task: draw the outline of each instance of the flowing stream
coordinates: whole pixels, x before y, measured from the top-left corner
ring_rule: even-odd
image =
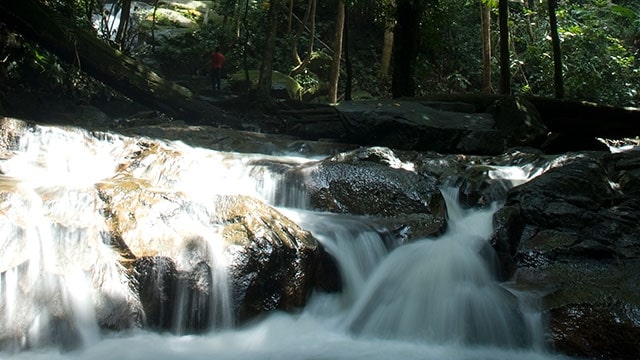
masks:
[[[35,127],[23,135],[12,156],[0,160],[0,188],[5,195],[0,210],[0,339],[12,338],[6,334],[28,327],[28,332],[11,341],[0,342],[0,358],[23,359],[279,359],[461,359],[543,359],[562,358],[543,349],[541,320],[534,307],[528,307],[531,294],[517,294],[496,281],[491,264],[492,251],[486,240],[492,230],[491,219],[496,207],[470,211],[461,209],[446,190],[449,224],[447,232],[439,238],[426,238],[389,251],[380,234],[359,217],[316,212],[300,208],[277,208],[285,215],[309,231],[335,256],[342,277],[343,291],[333,294],[315,293],[305,308],[295,313],[274,312],[247,325],[237,326],[231,316],[224,261],[220,259],[218,230],[207,225],[206,218],[217,210],[210,200],[215,194],[245,194],[270,202],[279,183],[276,175],[249,165],[262,158],[296,164],[314,160],[300,157],[226,153],[194,148],[179,142],[165,142],[51,127]],[[97,309],[127,301],[132,292],[122,280],[123,272],[112,249],[98,240],[105,236],[106,223],[94,200],[95,185],[111,182],[124,161],[152,144],[163,149],[130,172],[137,179],[161,191],[186,193],[192,202],[170,223],[138,224],[137,233],[157,242],[170,235],[188,231],[210,244],[212,262],[221,265],[211,270],[219,298],[198,304],[198,299],[178,299],[177,308],[207,306],[216,328],[204,334],[184,335],[185,313],[177,311],[174,316],[177,328],[171,333],[159,333],[137,328],[115,332],[100,331],[96,318]],[[189,266],[190,254],[185,252],[181,266]]]

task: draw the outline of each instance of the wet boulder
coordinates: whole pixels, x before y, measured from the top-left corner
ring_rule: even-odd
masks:
[[[288,191],[279,194],[278,203],[286,206],[291,205],[293,200],[300,202],[297,196],[289,198],[290,193],[305,194],[305,207],[316,210],[369,216],[381,219],[380,223],[392,226],[391,230],[400,230],[408,226],[413,229],[412,232],[419,236],[440,234],[446,225],[444,200],[437,186],[437,179],[422,176],[415,171],[413,163],[404,161],[391,149],[380,147],[371,147],[342,153],[321,161],[307,163],[289,170],[284,175],[284,182]],[[299,191],[291,191],[291,186]]]
[[[134,263],[134,269],[136,276],[136,283],[138,287],[138,293],[143,307],[145,311],[145,325],[151,328],[158,329],[172,329],[173,325],[173,303],[176,297],[176,281],[177,277],[175,264],[169,257],[153,256],[137,258]]]
[[[292,170],[286,174],[288,182],[296,185],[309,195],[307,199],[309,208],[339,213],[363,215],[390,216],[411,213],[423,213],[443,216],[444,202],[434,179],[423,178],[415,172],[412,163],[403,162],[391,149],[380,147],[371,147],[343,153],[324,160],[303,165]],[[287,201],[285,196],[280,201],[286,205]]]
[[[100,184],[99,188],[101,197],[105,203],[103,211],[109,220],[112,231],[111,240],[125,258],[133,259],[137,282],[147,310],[151,314],[152,326],[161,328],[171,324],[170,328],[178,332],[193,332],[220,325],[230,325],[234,319],[244,321],[263,312],[277,309],[288,310],[303,306],[316,283],[331,283],[337,280],[324,279],[317,269],[322,262],[321,255],[327,256],[313,236],[273,208],[254,198],[237,195],[218,195],[213,197],[210,204],[202,204],[177,192],[159,191],[129,179]],[[203,206],[210,208],[201,210],[207,217],[205,226],[189,222],[195,215],[184,213]],[[169,320],[163,309],[173,308],[173,319]],[[149,282],[157,281],[159,275],[166,286],[159,287]],[[160,293],[148,294],[151,288],[159,288]],[[225,311],[232,314],[230,318],[225,318]],[[184,315],[175,315],[178,310]],[[182,317],[177,323],[176,316]]]
[[[589,358],[628,359],[640,357],[640,347],[636,344],[640,331],[640,250],[640,175],[640,151],[615,154],[601,153],[576,153],[562,156],[556,167],[529,182],[510,191],[504,208],[499,211],[494,219],[497,225],[492,241],[501,256],[504,268],[511,269],[516,286],[542,294],[542,311],[549,319],[548,339],[551,347],[564,353]]]
[[[543,154],[539,151],[531,148],[514,148],[502,154],[493,156],[483,156],[460,154],[443,154],[432,152],[417,153],[411,160],[415,167],[415,171],[424,178],[437,179],[438,186],[444,188],[455,188],[461,205],[466,208],[483,207],[495,202],[503,202],[506,198],[508,191],[514,187],[528,181],[535,173],[543,171],[554,158]]]
[[[223,226],[221,234],[226,244],[225,254],[229,262],[229,273],[239,320],[242,321],[266,311],[275,310],[292,310],[303,306],[315,285],[323,275],[316,271],[322,259],[320,255],[329,256],[326,252],[320,250],[321,246],[312,235],[274,209],[257,200],[246,197],[233,197],[225,199],[224,208],[218,210],[217,219]]]

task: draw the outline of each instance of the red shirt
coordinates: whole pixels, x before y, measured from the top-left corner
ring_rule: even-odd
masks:
[[[220,52],[216,52],[211,55],[211,60],[213,69],[221,69],[225,60],[225,59],[224,55]]]

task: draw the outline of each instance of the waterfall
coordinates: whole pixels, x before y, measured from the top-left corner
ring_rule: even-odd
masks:
[[[79,130],[36,126],[21,134],[11,156],[0,159],[0,248],[0,359],[8,355],[15,359],[192,359],[374,359],[511,359],[536,360],[562,357],[542,351],[540,318],[533,308],[522,307],[527,294],[515,293],[498,283],[490,266],[492,251],[486,240],[492,231],[491,218],[497,206],[479,210],[463,210],[446,191],[449,227],[442,237],[422,239],[393,249],[387,245],[384,231],[371,225],[368,217],[325,213],[309,209],[302,187],[288,188],[281,171],[315,159],[301,157],[221,152],[190,147],[182,143],[84,132]],[[243,194],[264,201],[312,234],[337,261],[343,289],[337,293],[314,293],[304,308],[291,313],[275,311],[242,326],[236,326],[220,225],[212,223],[219,209],[215,197],[221,194]],[[131,249],[118,248],[119,240],[130,240],[142,254],[135,265],[128,264]],[[111,196],[114,206],[131,206],[130,216],[115,218],[105,199]],[[144,272],[149,281],[145,290],[131,280],[132,271]],[[158,301],[156,313],[143,313],[142,302]],[[152,256],[144,257],[150,243],[161,248]],[[111,221],[120,227],[122,239],[114,238]],[[158,331],[148,324],[154,323],[167,326],[168,331]]]
[[[464,211],[449,192],[444,192],[448,210],[449,226],[448,232],[438,239],[425,239],[400,247],[390,254],[377,268],[350,314],[347,322],[350,329],[358,333],[369,334],[386,338],[401,338],[435,343],[484,344],[514,347],[532,344],[515,297],[496,282],[491,268],[483,256],[483,251],[488,247],[486,240],[491,233],[492,217],[495,207],[482,210]]]
[[[287,216],[311,231],[314,235],[325,247],[330,254],[336,258],[342,278],[342,301],[345,306],[350,306],[362,292],[367,280],[388,252],[384,240],[377,231],[360,218],[321,213],[316,213],[309,211],[296,211],[289,209],[281,209]]]
[[[9,348],[31,348],[54,341],[70,348],[91,344],[98,340],[99,332],[95,312],[94,299],[99,296],[89,283],[103,281],[105,290],[116,296],[123,290],[120,284],[119,269],[114,269],[111,260],[110,250],[99,245],[104,233],[102,217],[92,211],[93,201],[90,194],[93,177],[103,176],[101,165],[73,175],[80,167],[84,170],[106,155],[97,147],[95,153],[88,152],[87,143],[92,140],[82,131],[64,131],[54,128],[34,129],[20,138],[15,156],[2,162],[2,192],[7,195],[0,220],[0,244],[3,250],[0,263],[0,319],[0,337],[10,341]]]
[[[53,343],[68,348],[85,347],[100,339],[100,326],[126,327],[137,326],[144,321],[129,270],[119,260],[123,255],[114,245],[99,188],[119,181],[124,161],[149,146],[146,141],[103,134],[92,134],[81,130],[42,126],[35,126],[19,135],[12,156],[0,161],[0,192],[5,195],[0,214],[0,244],[3,250],[0,257],[0,349],[27,349]],[[211,213],[215,213],[215,202],[179,173],[193,174],[188,163],[179,165],[180,157],[174,155],[185,148],[180,144],[165,145],[167,150],[150,154],[134,166],[126,169],[131,177],[148,182],[152,188],[168,193],[179,191],[191,192],[193,198],[202,200],[184,204],[176,215],[160,223],[142,217],[122,235],[151,241],[170,238],[177,240],[180,263],[176,264],[178,271],[199,271],[196,259],[188,248],[197,239],[205,250],[200,260],[207,263],[202,278],[211,282],[210,296],[201,296],[191,290],[189,284],[179,283],[175,292],[177,307],[171,309],[174,333],[183,333],[197,321],[207,326],[226,327],[233,325],[231,299],[221,241],[216,227],[210,224]],[[213,162],[220,167],[224,163],[216,158]],[[161,208],[152,211],[166,211]]]

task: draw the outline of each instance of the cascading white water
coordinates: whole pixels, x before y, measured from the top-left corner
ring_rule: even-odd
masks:
[[[80,168],[85,169],[106,156],[102,149],[86,146],[91,140],[85,132],[48,128],[36,129],[21,138],[15,156],[2,162],[1,167],[3,190],[10,189],[4,202],[0,225],[2,252],[0,270],[2,282],[0,297],[0,336],[10,341],[9,348],[29,348],[53,341],[69,348],[94,343],[99,337],[93,298],[97,297],[89,283],[96,281],[109,281],[114,286],[105,286],[104,291],[116,296],[124,291],[119,285],[118,269],[109,268],[111,250],[97,246],[104,230],[102,217],[90,210],[93,204],[89,194],[93,176],[100,176],[105,170],[99,167],[74,174]],[[102,279],[87,277],[90,272]],[[44,141],[36,141],[40,136]],[[37,136],[30,136],[37,131]]]
[[[105,317],[131,316],[130,323],[136,323],[135,314],[113,314],[119,303],[136,303],[129,276],[118,260],[120,255],[109,244],[109,232],[96,188],[100,184],[109,183],[118,178],[117,172],[130,156],[146,146],[146,142],[104,134],[93,135],[81,130],[37,126],[21,134],[12,157],[0,161],[0,190],[5,196],[0,214],[0,243],[3,249],[0,259],[0,339],[10,344],[0,343],[0,348],[6,350],[26,349],[56,342],[67,348],[83,347],[100,339],[98,311]],[[210,224],[210,213],[215,212],[215,204],[179,175],[182,168],[170,163],[176,156],[162,156],[168,153],[181,151],[181,144],[177,144],[146,157],[131,170],[133,177],[163,191],[192,191],[194,201],[181,209],[179,214],[160,224],[143,218],[124,235],[152,240],[167,238],[202,239],[206,245],[215,295],[199,306],[210,306],[209,321],[220,328],[233,325],[231,305],[221,238]],[[192,316],[183,314],[193,309],[185,305],[173,309],[174,331],[181,334]],[[192,267],[186,250],[177,270]],[[178,291],[176,302],[187,301],[187,291]],[[223,163],[216,158],[213,163],[219,166]]]
[[[345,306],[350,306],[361,294],[368,278],[387,254],[387,249],[382,238],[372,227],[356,217],[349,217],[332,214],[325,214],[300,210],[282,209],[284,213],[306,229],[310,230],[336,260],[341,271],[342,281],[342,300]]]
[[[491,221],[494,209],[463,211],[451,196],[446,196],[448,212],[448,232],[438,239],[425,239],[398,248],[387,257],[376,270],[359,300],[352,310],[347,322],[350,329],[360,333],[395,339],[423,340],[432,343],[444,343],[496,345],[514,347],[532,344],[515,298],[496,282],[490,268],[482,255],[482,250],[487,248],[486,240],[492,232]]]
[[[0,188],[11,187],[13,197],[4,201],[0,214],[0,245],[4,245],[0,265],[0,339],[16,333],[16,344],[0,344],[0,358],[10,356],[15,359],[222,359],[454,359],[539,359],[560,358],[531,347],[531,331],[518,313],[517,299],[499,286],[481,254],[491,229],[491,210],[466,212],[449,202],[451,228],[441,239],[427,239],[395,249],[389,255],[379,234],[359,218],[288,208],[281,211],[308,230],[336,257],[342,276],[344,292],[336,294],[315,294],[305,309],[297,314],[274,313],[249,327],[231,328],[229,302],[217,228],[206,225],[215,209],[210,196],[222,193],[243,193],[273,202],[272,187],[278,185],[277,177],[261,167],[248,166],[260,159],[279,159],[272,156],[231,154],[192,148],[180,143],[165,143],[111,136],[97,138],[80,131],[37,127],[33,136],[23,136],[24,145],[10,159],[0,160]],[[206,242],[219,297],[210,303],[212,320],[224,325],[206,334],[176,336],[139,329],[106,335],[98,333],[96,316],[115,299],[131,296],[128,280],[122,268],[109,265],[118,254],[104,243],[105,220],[96,207],[95,184],[113,181],[114,173],[131,154],[144,150],[151,143],[164,149],[149,155],[127,171],[134,177],[166,193],[177,191],[188,194],[190,202],[168,210],[179,213],[164,223],[141,221],[124,236],[143,236],[152,241],[179,234]],[[54,331],[84,345],[74,352],[61,352],[55,348],[16,352],[16,348],[26,349],[44,339]],[[185,315],[175,308],[175,333],[181,334]],[[280,158],[290,165],[310,160],[301,158]],[[186,249],[181,267],[189,267],[190,256]]]

